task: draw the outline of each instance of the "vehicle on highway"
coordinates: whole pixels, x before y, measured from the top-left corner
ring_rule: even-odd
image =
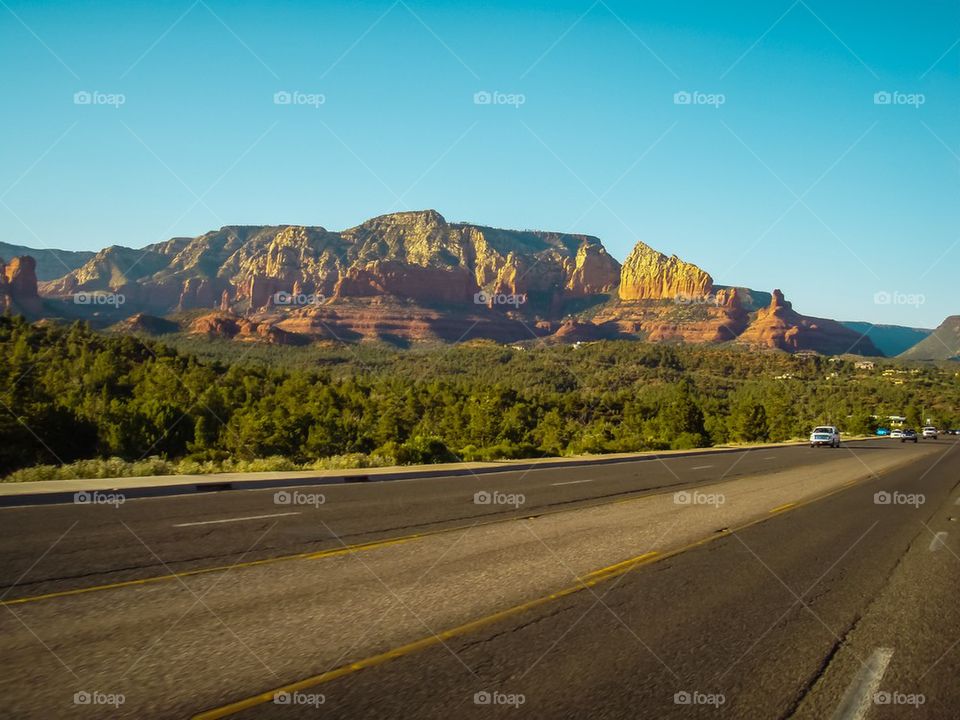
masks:
[[[918,435],[915,430],[909,429],[904,430],[901,438],[901,442],[906,442],[911,441],[917,444],[918,440]]]
[[[931,426],[927,426],[922,429],[922,437],[925,439],[938,439],[938,428]]]
[[[810,448],[826,445],[836,448],[840,446],[840,430],[834,426],[817,426],[812,432],[810,436]]]
[[[877,436],[889,436],[890,432],[889,428],[885,428],[879,427],[881,428],[877,428],[876,433]]]
[[[903,430],[893,430],[891,434],[891,438],[903,438],[904,434]]]

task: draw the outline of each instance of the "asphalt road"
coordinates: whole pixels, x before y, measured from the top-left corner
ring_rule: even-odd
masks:
[[[960,493],[960,451],[925,459],[883,477],[745,529],[511,619],[383,665],[299,691],[304,704],[312,693],[321,695],[330,716],[356,718],[410,717],[643,718],[831,718],[878,649],[892,652],[887,668],[865,713],[846,717],[895,718],[960,718],[960,601]],[[260,705],[239,717],[315,717],[310,705]],[[877,505],[874,498],[878,489],[925,496],[922,505]],[[476,693],[487,693],[491,704],[478,704]]]
[[[494,520],[572,508],[650,493],[694,487],[723,480],[763,475],[785,468],[817,467],[854,451],[868,457],[871,452],[915,452],[917,448],[883,440],[848,442],[839,450],[798,446],[630,461],[613,464],[352,484],[286,488],[289,497],[304,504],[278,504],[275,495],[285,489],[249,490],[126,500],[123,504],[75,505],[71,504],[0,508],[0,594],[9,599],[234,563],[271,558],[472,524],[480,520]],[[488,492],[493,500],[511,500],[501,496],[523,496],[523,503],[474,504],[476,492]]]
[[[845,450],[788,448],[516,473],[296,489],[327,496],[320,505],[275,505],[274,490],[131,500],[120,506],[48,506],[0,509],[0,565],[6,614],[0,614],[0,649],[8,668],[0,679],[0,715],[7,717],[184,717],[210,710],[246,717],[716,717],[830,717],[875,692],[888,693],[862,717],[960,717],[960,609],[959,451],[953,438],[913,446],[887,441],[853,443]],[[726,497],[725,504],[678,507],[674,490]],[[473,503],[475,492],[525,497],[520,506]],[[220,566],[231,568],[145,584],[107,585]],[[895,492],[889,504],[876,503],[877,491]],[[373,542],[363,553],[343,548]]]

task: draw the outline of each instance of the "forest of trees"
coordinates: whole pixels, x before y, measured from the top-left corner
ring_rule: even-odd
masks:
[[[285,467],[305,467],[329,457],[369,457],[380,463],[414,463],[697,447],[730,442],[776,441],[805,436],[816,423],[835,423],[847,434],[875,431],[877,417],[903,413],[917,426],[926,415],[942,425],[960,426],[960,381],[956,367],[880,362],[875,370],[857,370],[849,359],[808,358],[729,347],[678,346],[621,341],[514,348],[487,342],[397,349],[386,345],[297,348],[208,345],[200,355],[185,338],[177,348],[153,340],[94,332],[83,324],[34,326],[17,317],[0,317],[0,477],[36,465],[58,465],[88,458],[158,459],[195,462],[209,469],[261,458],[281,458]],[[904,370],[893,379],[880,374],[885,367]]]

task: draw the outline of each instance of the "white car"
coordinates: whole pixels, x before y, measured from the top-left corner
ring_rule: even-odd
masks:
[[[902,430],[893,430],[891,433],[891,438],[898,439],[902,439],[904,435]]]
[[[817,426],[812,432],[810,436],[810,448],[818,446],[828,445],[835,448],[840,447],[840,431],[834,426]]]
[[[927,426],[922,429],[922,437],[925,439],[938,439],[938,429],[932,426]]]

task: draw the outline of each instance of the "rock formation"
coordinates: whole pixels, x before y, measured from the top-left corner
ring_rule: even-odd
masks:
[[[42,310],[42,305],[38,292],[36,273],[36,264],[33,256],[20,256],[12,259],[8,265],[0,258],[0,310],[7,310],[20,313],[30,317],[38,316]]]
[[[786,301],[782,292],[777,288],[773,292],[770,306],[758,311],[750,324],[737,339],[740,343],[756,346],[775,348],[790,351],[811,350],[826,354],[844,354],[849,353],[879,356],[879,352],[865,335],[861,335],[833,320],[803,316],[793,310],[791,302]]]
[[[388,296],[430,304],[469,304],[479,290],[536,295],[540,308],[610,291],[618,284],[620,267],[596,237],[532,231],[512,231],[448,222],[438,213],[431,210],[380,216],[343,232],[330,232],[321,227],[279,226],[228,226],[195,238],[177,238],[139,250],[111,247],[100,252],[81,267],[42,286],[44,296],[63,297],[79,290],[127,291],[129,309],[159,314],[194,308],[227,308],[234,304],[248,312],[270,307],[276,292],[307,293],[332,298]]]
[[[709,296],[713,289],[713,282],[710,275],[695,265],[685,262],[674,255],[669,257],[651,248],[642,242],[638,242],[623,264],[619,289],[620,300],[673,299],[682,298],[693,299]]]
[[[39,292],[55,317],[83,317],[103,323],[141,314],[129,322],[131,331],[152,331],[160,326],[149,318],[168,316],[195,335],[277,343],[305,342],[315,338],[342,341],[377,339],[403,343],[415,340],[460,341],[474,337],[513,342],[550,337],[559,342],[625,337],[674,342],[718,343],[731,341],[791,351],[811,349],[826,353],[877,353],[871,342],[834,321],[806,317],[794,311],[781,294],[715,284],[706,270],[638,242],[621,267],[594,236],[525,230],[507,230],[466,223],[450,223],[434,210],[386,214],[339,232],[316,226],[227,226],[194,238],[175,238],[137,250],[116,246],[105,248],[62,277],[39,283]],[[35,316],[42,312],[33,264],[23,257],[0,271],[0,307]],[[98,307],[70,304],[71,294],[80,291],[120,293],[125,301],[107,316]]]

